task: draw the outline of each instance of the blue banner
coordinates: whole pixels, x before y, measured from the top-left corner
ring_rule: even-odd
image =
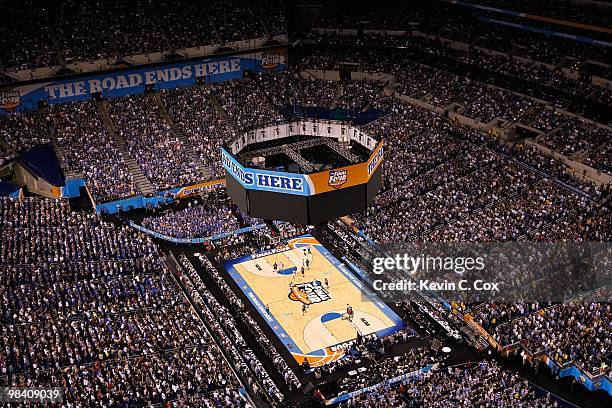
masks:
[[[276,172],[265,170],[246,168],[242,165],[228,153],[225,149],[221,148],[222,162],[224,168],[244,187],[251,190],[258,190],[305,196],[311,195],[311,189],[307,177],[301,174],[297,174],[280,172]]]
[[[606,41],[593,39],[588,37],[568,34],[561,32],[545,29],[523,24],[519,24],[487,17],[479,16],[478,19],[485,22],[511,27],[527,31],[560,38],[586,43],[591,45],[595,45],[612,48],[612,43]]]
[[[176,63],[152,67],[133,68],[73,79],[47,81],[0,90],[0,114],[38,108],[38,101],[45,100],[50,104],[75,102],[90,99],[94,93],[99,93],[106,98],[114,98],[144,92],[146,85],[152,85],[155,90],[195,85],[196,78],[203,78],[207,83],[224,81],[243,77],[244,69],[259,72],[266,70],[283,70],[285,64],[284,49],[274,51],[260,52],[232,56],[204,58],[187,62]]]
[[[77,179],[73,178],[71,179],[66,179],[64,185],[61,190],[61,196],[67,198],[72,198],[80,196],[80,187],[85,186],[85,181],[82,177]]]
[[[605,374],[605,368],[603,373],[593,377],[574,364],[567,364],[563,367],[549,357],[546,357],[545,362],[551,369],[553,373],[557,373],[559,377],[573,377],[587,389],[591,391],[595,391],[602,390],[608,393],[608,395],[612,395],[612,383],[609,378]]]

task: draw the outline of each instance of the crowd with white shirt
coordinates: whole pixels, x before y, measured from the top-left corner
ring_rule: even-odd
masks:
[[[206,401],[224,406],[247,406],[247,400],[239,394],[240,384],[213,340],[170,276],[154,244],[146,237],[101,221],[93,213],[73,212],[67,202],[41,198],[28,198],[18,202],[3,197],[0,201],[0,211],[3,215],[1,228],[0,277],[6,284],[0,288],[0,386],[55,386],[64,388],[64,406],[136,405],[176,403],[185,400]]]
[[[450,367],[420,375],[413,381],[408,380],[405,386],[405,396],[422,406],[441,407],[459,405],[468,407],[484,405],[493,406],[533,407],[533,408],[558,406],[556,402],[551,400],[550,396],[538,394],[531,384],[517,375],[504,369],[494,362],[483,362],[464,366]]]
[[[559,402],[553,398],[550,394],[539,391],[526,380],[511,372],[501,367],[497,362],[469,363],[456,366],[444,367],[414,375],[393,385],[384,383],[373,389],[352,397],[340,406],[348,408],[365,407],[384,407],[388,406],[399,407],[422,406],[440,407],[457,406],[471,407],[484,406],[510,406],[519,408],[546,408],[559,406]]]
[[[505,241],[528,237],[539,240],[544,239],[551,230],[555,230],[555,237],[581,230],[592,239],[605,240],[610,231],[590,228],[610,218],[607,207],[594,206],[583,198],[521,167],[506,156],[479,144],[478,134],[465,128],[450,127],[439,115],[403,105],[393,107],[393,113],[365,129],[386,140],[385,174],[382,191],[368,211],[355,217],[359,225],[378,242],[425,240],[430,241],[466,240]]]
[[[198,203],[198,201],[190,202],[186,208],[179,210],[174,210],[170,209],[159,215],[145,217],[142,221],[143,226],[155,232],[175,238],[197,238],[206,237],[219,234],[225,232],[231,232],[241,227],[235,213],[236,207],[225,194],[210,195],[204,202]]]
[[[612,340],[609,335],[612,313],[610,303],[571,302],[552,306],[537,310],[531,309],[529,314],[515,314],[516,318],[508,323],[496,325],[492,331],[492,335],[500,344],[509,345],[517,342],[533,353],[543,351],[556,362],[563,364],[571,361],[590,372],[601,367],[605,372],[612,361],[611,354]]]

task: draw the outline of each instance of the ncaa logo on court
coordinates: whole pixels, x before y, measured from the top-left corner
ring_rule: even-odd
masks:
[[[291,286],[289,295],[288,296],[291,301],[298,301],[306,305],[323,302],[331,299],[329,292],[323,287],[320,281],[314,279],[314,281],[303,283],[299,283]]]
[[[330,170],[329,175],[328,181],[328,185],[335,188],[339,188],[344,184],[347,182],[347,170],[343,169],[339,169],[341,170]]]

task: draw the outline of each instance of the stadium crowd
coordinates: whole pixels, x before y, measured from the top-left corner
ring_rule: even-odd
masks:
[[[417,240],[435,241],[460,240],[513,240],[523,237],[530,237],[540,240],[553,228],[559,236],[572,231],[586,231],[590,239],[601,240],[610,235],[609,231],[590,228],[609,218],[606,208],[591,210],[593,204],[551,182],[544,181],[506,156],[472,143],[476,134],[465,128],[451,127],[436,114],[403,105],[393,107],[393,114],[378,121],[368,130],[376,136],[385,138],[388,148],[383,189],[368,212],[354,217],[358,224],[376,241],[382,243]]]
[[[344,53],[351,55],[346,59],[357,66],[360,71],[385,73],[394,75],[399,85],[398,91],[403,94],[424,99],[435,106],[443,108],[453,102],[465,105],[467,101],[477,98],[486,98],[489,93],[485,84],[492,83],[498,87],[522,93],[551,102],[572,112],[588,115],[595,113],[585,107],[584,101],[600,106],[609,105],[612,91],[604,85],[591,83],[592,67],[600,67],[589,63],[575,63],[566,69],[573,74],[577,71],[582,75],[570,75],[548,65],[533,61],[513,52],[520,52],[520,46],[512,50],[494,48],[511,42],[476,44],[484,50],[473,47],[451,47],[436,40],[426,38],[421,33],[399,38],[407,43],[390,48],[380,48],[375,35],[370,34],[360,37],[327,34],[315,36],[318,46],[308,48],[304,56],[304,68],[322,68],[317,61],[324,60],[329,61],[328,65],[335,69],[344,59]],[[520,108],[520,104],[534,104],[529,99],[503,91],[493,91],[495,105],[506,105],[500,110],[501,116],[511,116],[512,111]],[[610,72],[604,68],[602,72],[595,72],[604,78],[610,78]],[[334,38],[345,42],[344,49],[334,45]],[[605,114],[592,119],[609,122]],[[541,47],[545,49],[548,41],[555,41],[548,37]],[[506,33],[509,39],[515,40],[510,33]],[[478,106],[488,107],[484,102]],[[478,116],[478,112],[467,111]],[[309,65],[313,60],[315,65]],[[440,87],[441,82],[446,86]]]
[[[485,20],[494,11],[467,12],[461,5],[441,4],[429,10],[374,13],[368,21],[349,12],[345,16],[326,2],[320,24],[327,27],[360,26],[406,30],[402,35],[308,33],[314,52],[302,50],[301,68],[336,69],[347,62],[358,64],[360,70],[393,75],[394,82],[331,81],[291,68],[283,72],[249,73],[242,79],[111,99],[42,106],[37,110],[0,117],[0,165],[35,146],[52,143],[66,176],[82,174],[95,201],[103,202],[140,194],[126,160],[131,156],[157,191],[223,176],[218,147],[240,133],[288,120],[287,105],[301,118],[300,106],[364,110],[375,107],[388,114],[362,129],[374,138],[386,140],[382,189],[367,212],[354,215],[355,226],[379,244],[399,242],[609,241],[612,219],[605,185],[597,188],[568,164],[544,155],[536,143],[609,175],[612,170],[609,117],[591,115],[591,107],[610,106],[611,91],[591,82],[589,61],[609,61],[609,49],[529,32]],[[278,384],[294,392],[303,385],[218,269],[225,261],[273,247],[281,240],[306,232],[306,227],[276,221],[247,233],[207,242],[198,257],[199,267],[214,284],[208,288],[185,254],[179,258],[179,269],[171,271],[150,237],[103,221],[93,213],[74,211],[66,201],[32,198],[16,201],[0,197],[0,324],[0,386],[54,385],[66,388],[65,406],[125,406],[164,405],[246,407],[252,404],[242,391],[243,382],[258,397],[275,404],[284,398]],[[184,0],[146,7],[147,1],[125,2],[106,0],[96,7],[70,0],[61,0],[42,11],[32,1],[10,2],[0,20],[0,69],[27,69],[97,59],[109,59],[284,34],[287,30],[281,1],[244,3],[234,0],[198,7]],[[340,380],[341,393],[372,385],[376,388],[350,398],[344,406],[556,406],[555,401],[494,362],[435,369],[391,385],[384,381],[435,362],[427,350],[413,349],[391,364],[386,358],[369,366],[367,372]],[[559,364],[574,363],[587,371],[610,373],[610,303],[593,302],[548,303],[538,302],[479,304],[470,309],[477,321],[502,345],[518,345],[533,353],[544,353]],[[210,194],[204,201],[146,216],[141,225],[155,232],[178,238],[204,237],[262,223],[240,212],[223,194]],[[484,125],[500,117],[506,130],[521,124],[536,131],[527,143],[501,145],[482,132],[454,123],[440,112],[455,103],[451,111]],[[549,2],[503,1],[503,5],[601,25],[599,16],[579,12],[571,5],[552,10]],[[348,231],[334,227],[328,238],[340,237],[339,251],[358,265],[364,257],[360,238],[346,239]],[[406,341],[408,331],[380,340],[367,339],[356,351],[381,355],[395,342]],[[314,371],[315,378],[340,371],[355,360],[350,358]],[[451,38],[472,44],[464,52],[445,46],[440,38]],[[432,111],[396,100],[404,95],[432,105]],[[246,337],[256,338],[259,356]],[[533,277],[532,271],[520,270],[521,277]]]
[[[30,111],[32,112],[17,113],[12,115],[0,116],[0,165],[14,158],[19,154],[39,145],[43,145],[51,143],[51,135],[42,113],[38,111]]]
[[[213,332],[217,335],[223,345],[223,350],[229,355],[233,366],[249,379],[249,386],[256,393],[265,398],[266,393],[274,401],[282,401],[284,398],[255,354],[248,345],[236,327],[236,323],[229,311],[218,302],[214,296],[206,287],[189,261],[183,257],[182,262],[186,275],[181,271],[178,276],[202,314]],[[255,383],[259,382],[260,386]]]
[[[574,361],[589,372],[593,372],[595,368],[606,370],[610,362],[610,355],[611,341],[609,333],[611,311],[609,303],[597,303],[574,302],[566,304],[555,305],[535,311],[529,314],[522,310],[520,305],[507,306],[513,311],[517,309],[523,312],[524,317],[516,313],[517,318],[505,324],[497,324],[491,334],[503,345],[509,345],[518,342],[532,352],[538,352],[543,351],[557,362],[563,364],[569,361]]]
[[[170,117],[179,130],[185,134],[190,144],[195,150],[202,165],[207,168],[210,178],[220,178],[223,174],[219,150],[222,144],[229,141],[234,136],[233,129],[229,128],[226,122],[215,109],[212,101],[214,88],[189,87],[166,90],[161,93],[161,97]]]
[[[364,129],[379,137],[384,136],[402,159],[421,161],[406,154],[407,124],[430,135],[432,130],[421,124],[424,120],[442,131],[435,134],[461,133],[468,138],[484,140],[485,136],[460,126],[452,126],[440,116],[410,107],[381,94],[382,85],[374,82],[339,83],[303,78],[294,70],[278,73],[265,73],[241,81],[163,91],[158,96],[131,96],[115,99],[108,103],[108,111],[119,136],[126,141],[127,151],[117,146],[110,134],[114,129],[106,129],[94,102],[54,105],[46,111],[13,115],[0,120],[5,160],[14,157],[17,152],[54,139],[59,150],[62,167],[67,174],[82,172],[95,198],[103,202],[139,193],[125,162],[126,153],[134,158],[155,189],[161,190],[223,176],[217,148],[241,131],[268,124],[287,121],[278,110],[292,104],[334,107],[360,111],[369,108],[381,109],[401,117],[393,134],[387,129],[390,125],[380,120]],[[532,127],[542,132],[534,141],[605,172],[611,166],[608,156],[610,129],[605,126],[536,102],[521,98],[507,91],[489,87],[470,80],[455,82],[457,76],[417,65],[407,65],[399,77],[398,91],[443,107],[456,100],[465,105],[458,113],[472,116],[476,121],[487,122],[497,117]],[[416,137],[424,140],[422,147],[435,161],[454,153],[452,149],[441,149],[447,138],[432,142],[441,144],[438,150],[430,149],[424,133]],[[598,195],[597,189],[566,174],[574,170],[560,165],[553,175]],[[540,168],[545,156],[531,153],[528,157],[517,150],[504,150]],[[409,173],[395,168],[387,173],[409,177]],[[402,161],[392,161],[389,166],[402,166]],[[446,87],[433,86],[441,81],[447,83]],[[431,82],[426,78],[433,72]],[[399,181],[390,181],[394,187]],[[88,156],[81,154],[86,148]],[[245,91],[248,97],[240,97]],[[90,160],[82,157],[95,156]]]
[[[285,382],[290,389],[295,389],[299,388],[301,384],[299,380],[279,353],[264,333],[252,316],[250,311],[238,297],[234,293],[210,260],[204,255],[200,255],[199,259],[202,266],[206,271],[212,277],[219,289],[224,295],[225,299],[233,306],[235,312],[234,314],[235,318],[240,319],[245,324],[252,336],[258,340],[282,376]],[[194,267],[184,255],[180,260],[183,265],[189,270]]]
[[[283,116],[279,113],[265,96],[259,87],[257,81],[250,79],[245,79],[241,80],[229,81],[216,85],[213,91],[218,99],[225,113],[234,125],[236,132],[241,132],[265,125],[283,122],[284,120]]]
[[[46,119],[54,134],[61,166],[67,174],[74,175],[83,174],[91,193],[96,201],[110,201],[133,195],[137,192],[134,183],[132,174],[125,163],[122,153],[116,146],[111,136],[99,117],[93,100],[66,105],[62,104],[53,105],[49,110]]]
[[[408,380],[405,386],[405,394],[419,405],[435,407],[444,407],[457,405],[466,406],[477,406],[482,405],[524,407],[554,407],[558,404],[550,400],[550,395],[539,395],[529,383],[515,374],[504,369],[494,362],[482,362],[477,364],[470,364],[466,366],[450,367],[417,376],[414,382]]]
[[[340,406],[349,408],[358,407],[374,407],[391,406],[395,407],[424,406],[438,407],[459,406],[470,407],[483,406],[507,406],[524,408],[559,407],[559,402],[553,399],[550,394],[539,392],[527,381],[515,374],[502,368],[498,363],[492,361],[439,368],[423,373],[414,374],[394,385],[382,383],[373,389],[353,396]]]
[[[223,406],[247,406],[247,400],[238,393],[239,382],[225,361],[221,352],[171,279],[154,245],[149,238],[101,221],[92,213],[73,212],[67,202],[41,198],[29,198],[19,201],[1,198],[0,213],[10,216],[1,225],[0,275],[5,284],[0,289],[0,351],[0,385],[5,386],[24,386],[51,385],[65,388],[64,403],[68,406],[99,405],[138,405],[168,403],[186,399],[206,401]]]
[[[112,100],[108,106],[109,113],[120,136],[126,140],[129,153],[137,162],[150,182],[159,190],[185,185],[191,182],[199,181],[205,178],[201,168],[188,154],[183,142],[172,128],[170,124],[165,121],[160,105],[154,97],[145,95],[134,95]]]
[[[84,61],[111,60],[141,54],[160,52],[166,53],[176,50],[286,34],[287,30],[282,4],[279,0],[268,2],[255,1],[245,5],[238,1],[212,2],[201,8],[185,0],[171,2],[163,0],[151,8],[145,0],[127,3],[115,0],[106,0],[93,7],[86,3],[64,0],[42,7],[32,0],[7,4],[1,19],[0,61],[4,67],[14,69],[30,69],[68,64]],[[82,26],[81,21],[89,21],[87,28]]]
[[[336,99],[336,107],[356,112],[361,112],[374,105],[381,94],[383,89],[383,84],[374,82],[362,81],[353,82],[341,83]]]
[[[239,228],[239,223],[234,213],[235,209],[235,205],[223,194],[215,195],[213,194],[200,204],[198,201],[189,202],[186,208],[176,211],[171,209],[166,211],[163,215],[145,217],[142,221],[143,226],[155,232],[176,238],[195,238],[206,237],[219,234],[225,232],[230,232]]]

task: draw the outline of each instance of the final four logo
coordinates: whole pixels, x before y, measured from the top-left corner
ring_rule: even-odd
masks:
[[[339,169],[341,170],[330,170],[329,175],[328,181],[328,185],[337,189],[347,182],[347,170],[343,169]]]
[[[0,92],[0,108],[7,111],[11,111],[17,108],[21,104],[20,95],[19,91],[13,90],[6,91]]]
[[[271,52],[263,52],[262,55],[261,66],[265,69],[272,69],[277,67],[281,62],[281,57],[279,54]]]
[[[291,300],[300,302],[307,305],[323,302],[331,299],[329,293],[322,285],[320,281],[314,279],[314,281],[296,284],[291,286],[289,295],[288,296]]]

